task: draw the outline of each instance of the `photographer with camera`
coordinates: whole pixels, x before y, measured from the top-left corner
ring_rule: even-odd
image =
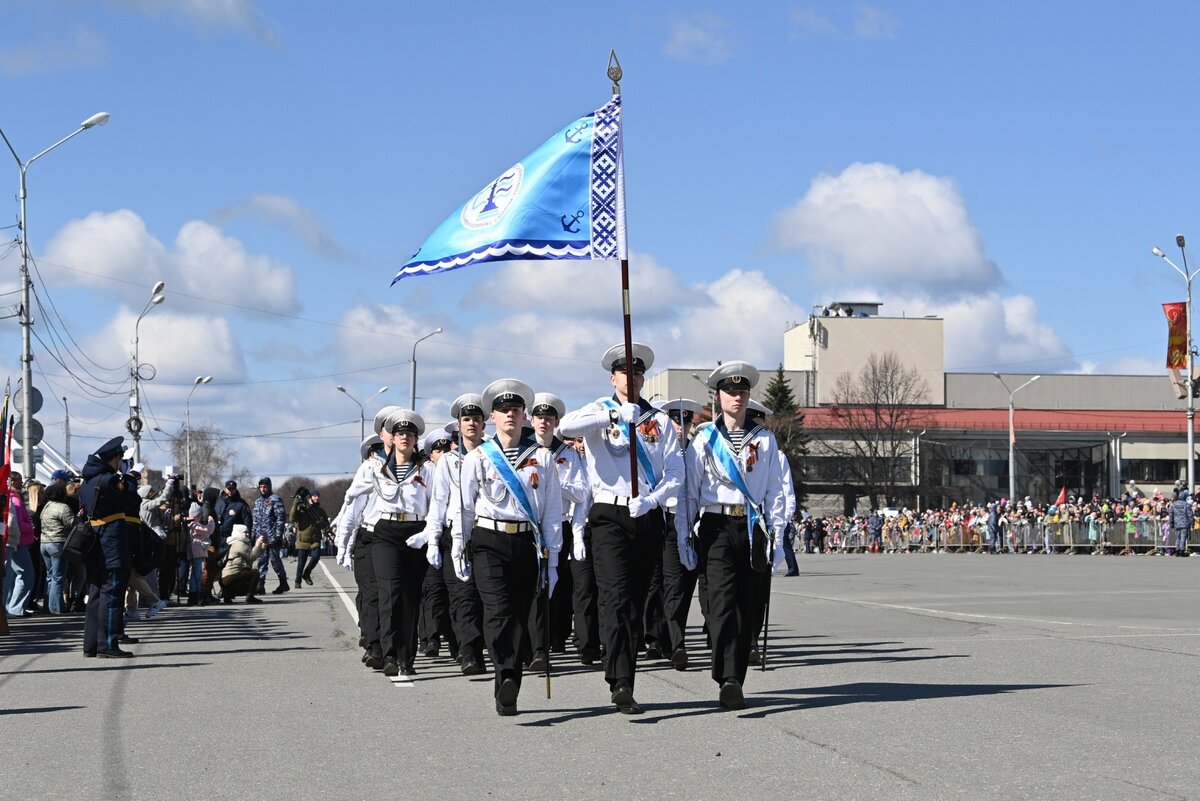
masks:
[[[288,520],[296,526],[296,540],[297,562],[295,584],[298,590],[305,582],[312,586],[311,572],[320,560],[322,542],[330,526],[329,517],[319,504],[319,495],[302,486],[296,491]]]
[[[167,482],[161,494],[161,502],[165,504],[163,524],[167,536],[163,542],[163,553],[158,572],[159,598],[169,598],[174,592],[177,584],[181,553],[184,543],[184,533],[186,513],[190,506],[191,500],[183,483],[183,477],[170,465],[163,470]]]

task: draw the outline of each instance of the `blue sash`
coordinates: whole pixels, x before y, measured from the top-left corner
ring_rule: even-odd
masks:
[[[490,439],[482,443],[479,447],[491,462],[511,494],[515,497],[534,529],[540,554],[544,547],[540,525],[522,481],[508,461],[494,439]]]
[[[645,443],[637,432],[635,421],[626,425],[626,432],[631,442],[636,436],[637,442],[635,450],[642,473],[645,477],[652,491],[656,489],[660,480],[655,473]],[[607,397],[601,404],[611,410],[619,410],[619,405]]]
[[[744,496],[747,508],[748,534],[753,549],[753,531],[762,519],[762,514],[749,489],[735,457],[725,440],[721,435],[715,424],[708,427],[705,431],[706,443],[722,469],[734,485]]]

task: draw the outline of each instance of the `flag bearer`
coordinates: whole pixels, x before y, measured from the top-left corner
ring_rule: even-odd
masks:
[[[645,372],[653,363],[653,351],[644,344],[634,342],[628,355],[623,344],[610,348],[601,359],[615,391],[563,417],[560,428],[562,435],[584,437],[593,501],[588,520],[591,533],[591,552],[597,584],[601,639],[605,648],[604,665],[612,702],[624,715],[642,712],[634,697],[634,683],[641,618],[654,565],[661,560],[665,523],[661,507],[678,492],[682,467],[676,434],[667,417],[640,396]],[[637,436],[638,494],[634,498],[630,472],[630,436]],[[627,358],[632,368],[632,383],[628,381]]]

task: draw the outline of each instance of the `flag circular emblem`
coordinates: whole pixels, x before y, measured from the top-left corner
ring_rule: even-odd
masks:
[[[498,223],[516,202],[520,194],[524,171],[522,164],[518,163],[507,170],[477,193],[465,204],[460,215],[461,222],[467,228],[475,230],[488,228]]]

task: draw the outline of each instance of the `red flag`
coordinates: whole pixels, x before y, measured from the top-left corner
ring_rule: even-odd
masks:
[[[1061,490],[1055,502],[1055,506],[1059,506],[1067,502],[1067,490],[1065,486]]]
[[[1187,307],[1185,302],[1161,304],[1169,322],[1167,368],[1185,368],[1187,364]]]

